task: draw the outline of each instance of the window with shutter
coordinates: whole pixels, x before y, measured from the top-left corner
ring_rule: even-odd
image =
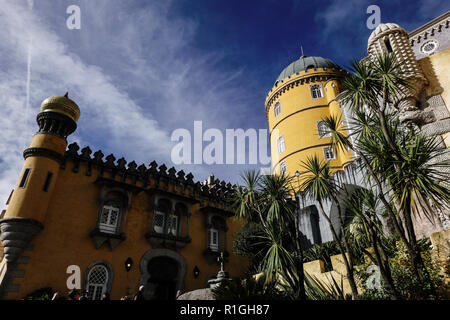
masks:
[[[178,230],[178,216],[176,215],[170,215],[169,218],[168,234],[170,234],[174,236],[177,236]]]
[[[153,227],[155,232],[159,233],[163,233],[164,231],[164,221],[165,215],[164,213],[159,211],[155,211],[154,213],[153,222]]]
[[[99,228],[101,232],[110,233],[116,233],[117,228],[119,220],[120,209],[117,207],[112,206],[108,205],[104,205],[106,206],[103,206],[101,215],[100,219]]]
[[[281,105],[279,101],[277,101],[274,106],[274,117],[277,117],[281,112]]]
[[[212,228],[210,229],[209,230],[209,248],[214,251],[218,251],[219,249],[219,233],[217,229]]]
[[[312,98],[315,99],[322,98],[323,96],[322,86],[319,84],[313,84],[315,85],[311,85],[310,88]]]
[[[278,153],[280,154],[284,152],[285,150],[285,143],[284,136],[282,136],[278,138]]]
[[[335,160],[335,156],[334,151],[332,147],[325,147],[323,148],[324,156],[325,160]]]

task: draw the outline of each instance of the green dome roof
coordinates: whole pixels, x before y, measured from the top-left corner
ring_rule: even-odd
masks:
[[[284,79],[287,77],[297,73],[298,72],[303,71],[310,68],[333,68],[342,69],[336,64],[330,60],[325,58],[314,56],[309,57],[303,56],[297,60],[288,65],[285,69],[281,72],[276,81],[279,81]]]

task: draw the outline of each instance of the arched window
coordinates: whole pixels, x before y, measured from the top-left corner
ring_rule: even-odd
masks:
[[[99,229],[101,232],[108,233],[112,233],[112,234],[116,233],[120,219],[120,209],[118,205],[112,204],[105,204],[102,208],[99,224]]]
[[[277,141],[278,153],[280,154],[284,152],[285,150],[285,142],[284,135],[283,135],[279,137]]]
[[[108,270],[103,264],[98,264],[91,268],[88,274],[87,286],[86,287],[88,292],[88,296],[90,300],[101,300],[102,296],[107,290],[107,285],[109,276],[108,274]]]
[[[158,233],[164,233],[166,232],[171,233],[176,232],[177,228],[178,222],[176,215],[170,214],[172,205],[170,201],[166,199],[160,199],[157,206],[153,216],[153,230]]]

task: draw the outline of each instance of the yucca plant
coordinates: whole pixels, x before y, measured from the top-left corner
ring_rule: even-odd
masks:
[[[256,237],[255,245],[262,248],[262,268],[267,276],[266,281],[273,281],[273,276],[279,274],[286,278],[292,278],[294,274],[300,278],[299,287],[300,299],[306,299],[303,277],[303,251],[300,242],[300,236],[298,228],[298,215],[297,211],[298,205],[292,198],[290,189],[291,183],[290,178],[284,175],[269,175],[261,176],[253,170],[241,174],[245,185],[235,188],[232,198],[233,205],[236,209],[236,216],[240,218],[247,218],[259,223],[261,227],[261,234]]]
[[[374,193],[370,190],[360,188],[353,191],[350,197],[347,198],[345,202],[347,208],[354,217],[352,222],[347,229],[353,236],[361,251],[366,254],[374,264],[378,265],[386,287],[392,299],[396,300],[401,298],[399,293],[394,284],[388,258],[383,246],[382,239],[383,235],[382,224],[379,218],[378,211],[378,200]],[[371,244],[372,252],[369,252],[365,247],[368,239]]]
[[[380,198],[388,213],[400,238],[405,245],[410,256],[415,276],[421,279],[428,274],[420,254],[420,249],[415,235],[412,215],[433,214],[428,205],[432,203],[437,209],[448,205],[449,192],[442,182],[449,179],[443,176],[443,170],[438,170],[449,163],[440,163],[436,160],[443,151],[439,149],[433,137],[427,137],[414,131],[410,127],[401,125],[397,119],[398,106],[405,98],[405,93],[411,89],[411,84],[407,74],[403,73],[401,63],[391,52],[360,61],[356,61],[351,64],[350,72],[342,81],[343,90],[339,97],[341,102],[350,106],[353,111],[354,119],[356,123],[356,142],[351,147],[363,161],[364,168],[377,187]]]
[[[285,298],[285,294],[279,289],[277,280],[267,281],[266,277],[263,275],[257,278],[248,275],[245,279],[238,278],[234,278],[228,281],[223,282],[217,287],[211,290],[217,300],[280,300]]]

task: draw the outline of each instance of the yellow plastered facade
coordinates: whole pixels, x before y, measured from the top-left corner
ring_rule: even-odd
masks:
[[[344,121],[340,106],[336,99],[339,92],[339,79],[345,73],[341,70],[322,68],[317,68],[313,70],[301,71],[276,83],[266,98],[266,114],[269,125],[272,161],[272,169],[275,174],[280,174],[280,163],[285,161],[287,176],[295,176],[296,172],[302,173],[302,163],[312,156],[317,155],[320,160],[325,160],[324,148],[330,146],[331,137],[320,137],[317,124],[325,117],[332,116],[340,117]],[[352,161],[352,152],[348,150],[335,150],[335,159],[327,161],[333,170],[341,170]],[[323,96],[319,98],[313,98],[311,92],[311,85],[319,84],[322,89]],[[285,151],[279,154],[278,149],[278,139],[282,136],[284,137]],[[281,105],[281,112],[275,117],[274,107],[277,102]]]
[[[186,271],[183,281],[183,291],[189,291],[207,287],[207,278],[217,274],[221,268],[216,259],[212,260],[205,257],[204,252],[207,247],[207,229],[205,212],[200,210],[205,204],[230,211],[230,208],[210,201],[203,202],[192,194],[188,196],[188,190],[179,188],[175,190],[173,184],[164,185],[151,178],[147,187],[141,181],[133,186],[165,190],[165,197],[170,198],[171,194],[196,200],[190,207],[189,232],[191,242],[181,248],[170,246],[153,246],[146,238],[145,234],[151,230],[154,210],[151,204],[151,195],[145,190],[132,195],[124,230],[127,238],[112,249],[104,242],[97,250],[89,233],[96,228],[99,217],[101,188],[95,182],[101,174],[98,168],[91,168],[91,174],[87,175],[87,163],[76,164],[69,157],[64,166],[50,157],[34,155],[26,158],[4,218],[27,218],[40,222],[44,227],[35,237],[22,255],[26,262],[18,264],[16,273],[23,274],[13,279],[12,285],[19,289],[6,292],[3,298],[10,299],[21,299],[35,290],[45,287],[49,287],[63,295],[67,295],[69,290],[67,284],[69,276],[66,269],[73,264],[81,269],[81,289],[85,287],[87,279],[85,273],[88,267],[95,261],[107,261],[113,270],[110,294],[113,300],[136,292],[143,273],[140,266],[143,255],[156,248],[171,250],[182,256],[186,264]],[[232,245],[233,234],[241,228],[244,222],[229,216],[226,219],[228,230],[220,233],[221,246],[221,250],[229,253],[225,269],[232,276],[240,276],[247,270],[249,263],[247,259],[233,254]],[[39,133],[34,136],[30,148],[44,148],[63,155],[67,144],[66,140],[55,135]],[[26,168],[31,169],[25,188],[17,187]],[[45,193],[42,188],[48,172],[53,172],[53,177],[49,189]],[[0,281],[5,273],[6,259],[2,259],[0,269]],[[129,185],[134,185],[129,177],[124,181],[116,176],[113,180]],[[125,262],[128,258],[132,258],[133,264],[130,270],[126,271]],[[200,272],[198,277],[194,277],[193,269],[197,266]],[[183,222],[181,233],[186,234],[187,224]],[[77,170],[72,170],[77,165]]]

